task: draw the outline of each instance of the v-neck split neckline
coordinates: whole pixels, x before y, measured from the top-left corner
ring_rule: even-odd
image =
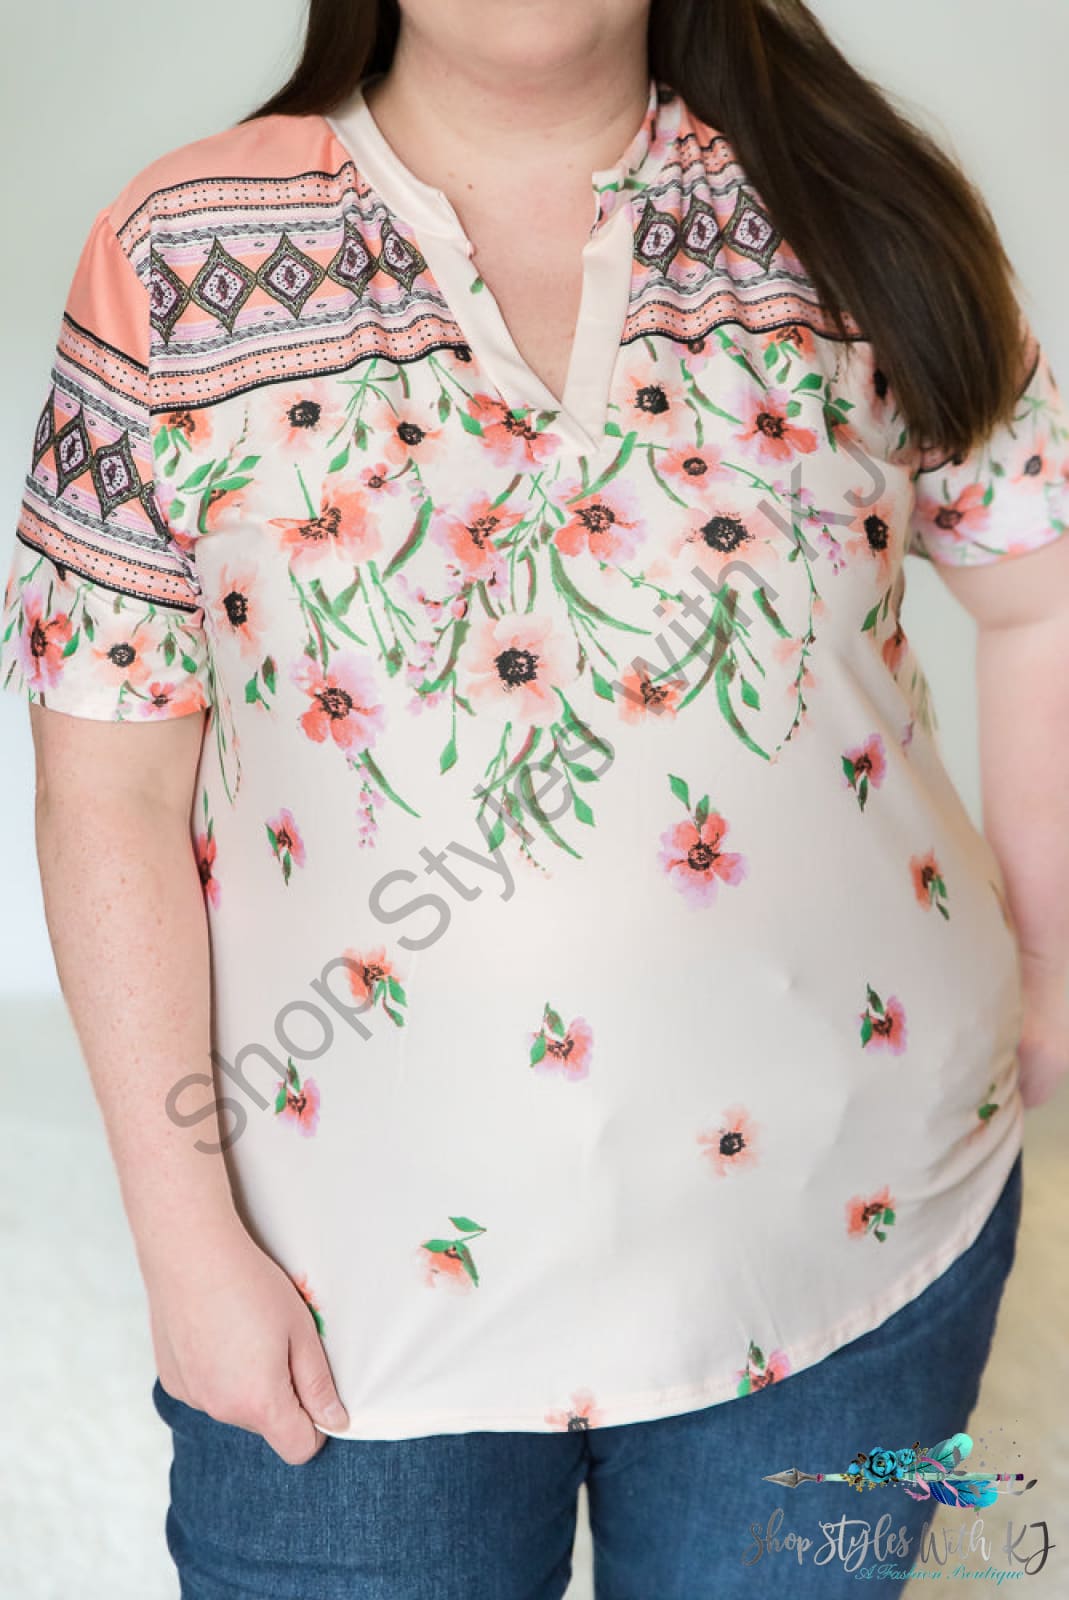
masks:
[[[556,396],[521,354],[493,293],[474,264],[474,247],[446,193],[414,175],[389,143],[372,114],[364,90],[373,77],[365,78],[344,108],[323,118],[337,141],[376,196],[408,228],[478,366],[511,411],[552,413],[551,427],[567,451],[590,458],[605,446],[612,382],[626,324],[634,266],[634,198],[655,179],[677,134],[681,112],[679,96],[664,89],[650,76],[644,117],[616,163],[591,173],[594,220],[582,250],[582,289],[562,396]]]

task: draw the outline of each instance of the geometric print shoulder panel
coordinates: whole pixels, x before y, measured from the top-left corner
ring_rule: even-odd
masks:
[[[150,410],[155,413],[207,405],[266,384],[344,370],[372,356],[408,364],[444,347],[465,347],[465,339],[421,254],[415,232],[377,197],[322,118],[281,116],[268,119],[299,153],[302,133],[317,132],[309,154],[332,164],[287,175],[194,177],[152,188],[117,227],[120,243],[149,290],[151,303]],[[803,324],[826,338],[834,334],[809,278],[773,223],[724,136],[687,117],[686,112],[656,179],[631,200],[635,213],[633,270],[623,343],[658,335],[674,341],[701,341],[726,322],[757,332]],[[862,338],[847,315],[849,337]]]

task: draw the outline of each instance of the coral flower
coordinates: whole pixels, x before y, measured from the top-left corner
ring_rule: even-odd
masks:
[[[560,442],[559,437],[548,430],[538,430],[532,427],[529,417],[525,414],[518,416],[501,401],[481,392],[469,400],[469,415],[481,425],[483,438],[490,460],[495,466],[523,472],[536,467],[549,458]]]
[[[69,615],[63,611],[48,616],[41,592],[28,584],[22,591],[21,600],[24,622],[16,643],[16,656],[27,685],[36,691],[47,690],[61,682],[64,667],[63,650],[72,636],[73,628]]]
[[[571,1404],[565,1409],[546,1412],[544,1419],[551,1427],[565,1431],[585,1431],[601,1424],[603,1414],[596,1404],[592,1392],[586,1389],[574,1391],[570,1397]]]
[[[740,444],[761,463],[787,462],[799,454],[813,453],[817,448],[817,434],[811,429],[798,426],[788,410],[796,400],[787,390],[772,388],[762,392],[747,392],[739,409],[743,419],[742,429],[736,436]]]
[[[656,460],[657,473],[678,492],[685,493],[699,491],[705,488],[715,479],[729,476],[722,464],[722,451],[717,444],[707,444],[703,446],[686,446],[668,450]]]
[[[757,1130],[749,1113],[742,1106],[734,1105],[724,1112],[715,1130],[698,1134],[697,1138],[717,1175],[723,1177],[731,1170],[756,1164],[758,1157],[756,1142]]]
[[[584,1018],[573,1019],[565,1028],[560,1018],[551,1008],[547,1008],[542,1029],[530,1036],[530,1049],[529,1064],[539,1072],[557,1074],[574,1081],[589,1077],[593,1048],[593,1031]]]
[[[467,579],[490,579],[503,571],[504,558],[496,542],[520,520],[520,513],[501,506],[495,506],[483,491],[470,495],[455,509],[437,511],[432,522],[431,537],[448,551]]]
[[[145,720],[183,715],[207,708],[207,700],[203,687],[197,679],[189,677],[178,682],[153,680],[148,683],[144,691],[144,698],[138,702],[138,715]]]
[[[645,531],[641,510],[632,492],[617,484],[597,493],[581,495],[579,484],[573,479],[557,486],[556,496],[568,520],[554,532],[554,543],[563,554],[572,557],[588,553],[597,560],[610,561],[628,558],[636,551]]]
[[[646,663],[638,661],[624,674],[620,682],[619,712],[623,721],[632,724],[662,715],[674,716],[686,685],[686,678],[660,679],[656,684],[652,682]]]
[[[895,1202],[889,1189],[886,1187],[871,1197],[854,1197],[846,1203],[846,1222],[848,1235],[862,1237],[871,1231],[881,1243],[886,1238],[885,1229],[893,1224],[895,1219]]]
[[[311,1290],[304,1274],[291,1280],[312,1314],[317,1330],[321,1336],[324,1332],[324,1322],[319,1308],[316,1304]]]
[[[214,836],[207,833],[200,832],[195,835],[194,844],[195,855],[202,888],[206,898],[212,905],[218,907],[220,900],[220,881],[213,875],[217,852],[217,845]]]
[[[154,651],[154,645],[141,640],[146,639],[145,633],[130,632],[131,626],[122,615],[108,612],[106,620],[97,623],[91,650],[101,682],[111,681],[117,690],[125,683],[140,688],[144,686],[150,675],[150,668],[146,658]]]
[[[210,410],[206,408],[178,409],[164,414],[156,419],[160,427],[182,435],[191,448],[200,449],[210,442],[212,435],[212,419]]]
[[[643,442],[671,442],[679,437],[681,429],[692,417],[684,387],[678,380],[668,378],[664,371],[650,363],[627,375],[620,410],[619,422],[624,433],[635,431]]]
[[[367,499],[361,491],[333,488],[324,493],[319,514],[311,518],[269,518],[269,525],[282,529],[281,545],[287,553],[291,570],[298,575],[310,568],[314,569],[326,557],[336,552],[348,562],[356,564],[366,560],[379,551],[381,544],[376,521],[369,516]]]
[[[281,1120],[295,1125],[300,1133],[306,1137],[314,1135],[318,1128],[320,1113],[320,1094],[315,1079],[307,1078],[302,1082],[279,1082],[279,1100],[285,1099],[277,1113]]]
[[[904,1008],[896,996],[890,996],[885,1003],[870,985],[868,989],[868,1007],[860,1016],[861,1029],[860,1033],[862,1046],[870,1051],[883,1050],[899,1055],[905,1051],[907,1039],[906,1017]]]
[[[298,719],[303,730],[312,741],[322,743],[329,737],[344,751],[359,751],[370,746],[385,725],[385,710],[379,702],[373,670],[367,661],[360,657],[335,655],[326,671],[310,657],[304,656],[292,669],[293,680],[310,697],[311,705]]]
[[[283,867],[284,882],[288,883],[294,866],[304,867],[306,859],[305,846],[291,810],[284,808],[277,815],[265,822],[271,848]]]
[[[256,570],[250,563],[239,569],[227,565],[222,566],[215,588],[215,611],[223,634],[236,639],[243,656],[254,656],[259,653],[265,623],[256,589]]]
[[[766,1356],[760,1347],[751,1341],[748,1349],[746,1366],[737,1373],[738,1381],[737,1396],[748,1395],[781,1380],[792,1371],[788,1356],[781,1349],[774,1350]]]
[[[742,854],[721,851],[721,844],[728,831],[728,823],[717,812],[710,812],[700,827],[690,820],[675,824],[661,836],[660,862],[686,899],[693,905],[707,905],[715,901],[719,884],[738,885],[745,877],[749,868]]]
[[[952,501],[945,501],[923,489],[923,480],[918,480],[914,512],[914,522],[923,543],[926,531],[931,530],[935,549],[947,543],[951,545],[966,544],[987,529],[990,519],[988,507],[985,501],[987,491],[983,483],[971,483]]]
[[[467,694],[471,698],[514,719],[518,724],[550,722],[559,710],[554,690],[575,678],[577,668],[567,637],[558,634],[552,618],[534,613],[510,613],[498,619],[485,619],[470,637],[461,659],[467,675]]]

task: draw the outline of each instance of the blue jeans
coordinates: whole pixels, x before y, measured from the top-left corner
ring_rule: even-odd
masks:
[[[906,1580],[878,1574],[884,1550],[818,1563],[824,1532],[845,1517],[875,1526],[884,1512],[911,1540],[889,1563],[903,1573],[918,1558],[918,1533],[935,1508],[891,1486],[860,1494],[844,1483],[804,1483],[793,1490],[763,1481],[765,1474],[794,1466],[806,1471],[843,1471],[859,1450],[926,1445],[966,1428],[985,1366],[1006,1278],[1013,1264],[1021,1205],[1022,1161],[1019,1155],[996,1206],[974,1244],[918,1297],[877,1327],[819,1362],[746,1397],[658,1420],[569,1432],[474,1432],[391,1441],[327,1439],[318,1454],[302,1465],[286,1465],[258,1434],[215,1420],[169,1395],[156,1380],[152,1399],[174,1438],[166,1542],[180,1574],[182,1600],[560,1600],[569,1584],[579,1485],[587,1483],[597,1600],[756,1600],[781,1592],[797,1600],[830,1600],[857,1592],[856,1567],[875,1566],[881,1600],[900,1593]],[[810,1549],[782,1548],[790,1532],[812,1541]]]

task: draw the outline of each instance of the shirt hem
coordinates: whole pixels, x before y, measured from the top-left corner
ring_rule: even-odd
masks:
[[[881,1325],[926,1290],[974,1244],[992,1214],[1023,1144],[1023,1107],[1018,1100],[1015,1133],[1008,1157],[984,1201],[973,1209],[950,1243],[930,1254],[901,1277],[878,1299],[872,1300],[814,1338],[780,1347],[790,1369],[778,1382],[786,1382]],[[343,1441],[410,1438],[479,1431],[564,1432],[567,1428],[546,1422],[545,1413],[529,1410],[480,1412],[469,1409],[455,1412],[447,1411],[354,1415],[349,1429],[340,1433],[317,1426],[320,1432]],[[634,1391],[617,1398],[594,1394],[600,1428],[661,1419],[737,1398],[740,1372],[734,1367],[730,1374],[698,1383]],[[545,1411],[567,1411],[560,1400],[546,1405]],[[577,1374],[575,1390],[592,1386]]]

